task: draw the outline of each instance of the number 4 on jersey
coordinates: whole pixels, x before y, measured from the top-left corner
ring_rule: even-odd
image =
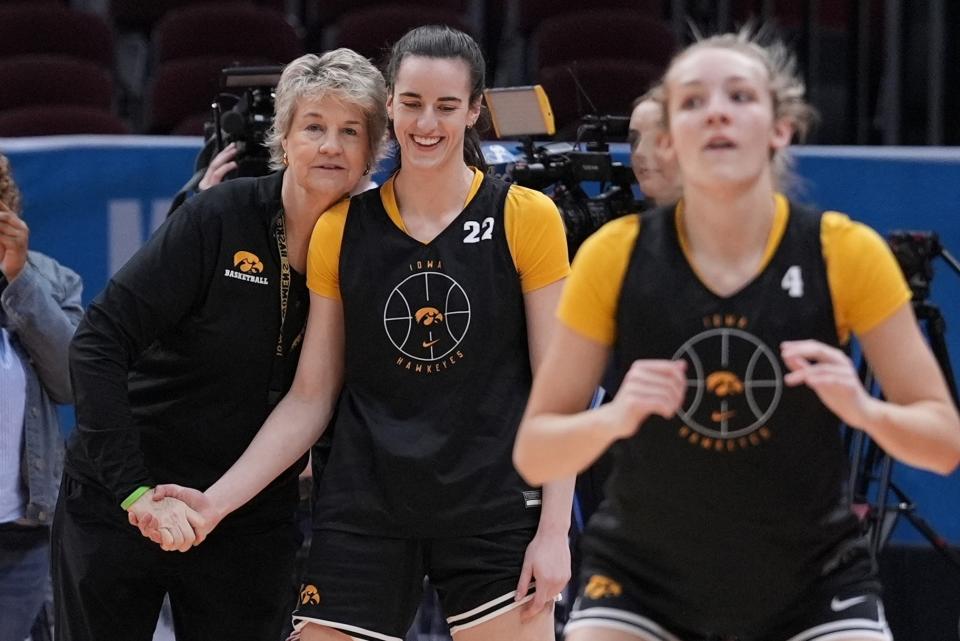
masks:
[[[793,265],[787,269],[782,279],[781,286],[787,292],[790,297],[799,298],[803,296],[803,281],[801,269],[799,265]]]

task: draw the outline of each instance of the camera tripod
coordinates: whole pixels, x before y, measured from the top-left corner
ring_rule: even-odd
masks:
[[[851,460],[851,473],[848,491],[851,502],[862,519],[869,535],[871,552],[876,559],[888,540],[899,517],[903,516],[935,548],[960,571],[960,554],[918,514],[916,504],[892,479],[894,460],[861,430],[849,430],[847,436]],[[946,323],[938,307],[928,301],[930,280],[933,274],[931,261],[939,256],[960,276],[960,263],[941,246],[936,235],[928,232],[894,232],[888,239],[911,287],[913,308],[947,384],[954,404],[960,407],[955,377],[951,366],[945,338]],[[875,379],[865,361],[861,359],[860,375],[868,392],[878,392]],[[870,485],[875,481],[876,485],[874,503],[870,502]],[[892,503],[887,502],[891,493],[896,500]]]

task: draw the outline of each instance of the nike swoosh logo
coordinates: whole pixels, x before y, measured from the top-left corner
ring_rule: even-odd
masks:
[[[859,596],[841,600],[835,596],[830,603],[831,610],[835,612],[839,612],[847,609],[855,605],[867,601],[867,596]]]
[[[436,340],[422,342],[422,347],[424,348],[428,348],[433,345],[437,343],[441,339],[434,339]]]
[[[729,410],[727,411],[715,411],[711,413],[711,419],[715,422],[721,422],[733,418],[736,414],[736,410]]]

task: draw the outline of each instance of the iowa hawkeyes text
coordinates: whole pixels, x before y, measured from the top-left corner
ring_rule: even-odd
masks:
[[[395,363],[396,365],[411,372],[423,374],[434,374],[444,370],[463,359],[463,353],[459,350],[439,361],[427,363],[412,360],[403,356],[397,356]]]

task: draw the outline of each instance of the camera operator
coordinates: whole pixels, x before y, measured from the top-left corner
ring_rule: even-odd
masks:
[[[238,152],[238,147],[236,142],[231,142],[214,156],[205,170],[203,176],[198,185],[198,191],[203,191],[218,184],[224,180],[230,172],[234,171],[239,167],[236,159]]]

